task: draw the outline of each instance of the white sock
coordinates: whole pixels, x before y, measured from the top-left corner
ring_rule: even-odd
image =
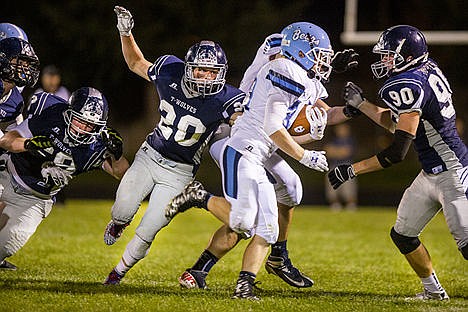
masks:
[[[138,261],[142,259],[148,254],[151,244],[144,241],[136,235],[134,237],[128,244],[121,259],[115,268],[115,271],[120,275],[125,275]]]
[[[424,286],[424,288],[431,292],[439,292],[444,291],[444,289],[440,283],[436,275],[435,271],[434,270],[430,276],[425,278],[421,278],[421,280]]]

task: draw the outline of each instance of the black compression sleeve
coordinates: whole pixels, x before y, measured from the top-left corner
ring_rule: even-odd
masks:
[[[394,139],[391,145],[384,150],[380,152],[376,155],[382,167],[386,168],[390,166],[403,160],[408,152],[409,148],[414,137],[413,135],[405,131],[401,130],[396,130],[394,135]]]

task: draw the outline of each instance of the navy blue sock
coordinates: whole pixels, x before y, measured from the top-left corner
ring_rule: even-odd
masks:
[[[287,258],[288,257],[287,244],[287,240],[279,242],[277,242],[272,245],[271,255],[279,257],[279,256]]]
[[[256,274],[253,273],[248,271],[240,271],[239,278],[252,278],[254,281],[256,277]]]
[[[219,259],[210,252],[208,250],[204,250],[203,252],[195,264],[191,269],[205,272],[209,272]]]

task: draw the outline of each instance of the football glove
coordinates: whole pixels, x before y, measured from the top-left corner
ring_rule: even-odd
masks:
[[[349,164],[345,164],[343,165],[339,165],[332,170],[328,173],[328,178],[334,190],[335,189],[336,189],[343,184],[343,183],[356,177],[356,175],[353,167]]]
[[[32,152],[48,148],[53,146],[53,142],[48,138],[45,136],[35,136],[33,137],[25,140],[24,143],[24,147],[26,151],[31,152]]]
[[[117,16],[117,27],[121,36],[127,36],[127,37],[131,35],[131,30],[133,29],[134,25],[134,21],[132,15],[128,10],[123,7],[119,6],[115,6],[114,11]]]
[[[72,178],[72,174],[65,169],[64,169],[57,166],[51,162],[48,162],[43,164],[43,166],[41,170],[41,174],[46,182],[50,179],[52,180],[53,184],[61,188],[67,185]]]
[[[333,57],[331,62],[332,70],[337,73],[342,73],[354,68],[358,67],[358,60],[359,54],[352,49],[345,49],[345,50],[337,52]]]
[[[344,88],[343,98],[346,104],[347,105],[351,106],[357,109],[359,109],[366,99],[363,96],[363,92],[361,88],[352,82],[347,82]]]
[[[120,159],[123,153],[123,140],[120,134],[114,129],[109,127],[105,127],[107,128],[101,132],[101,136],[104,143],[106,147],[110,154],[112,154],[116,160]]]
[[[273,55],[281,52],[281,43],[284,35],[275,33],[268,36],[265,40],[263,46],[263,53],[266,55]]]
[[[327,111],[323,108],[314,107],[311,105],[307,105],[306,110],[306,117],[309,123],[310,127],[310,134],[312,138],[317,141],[322,139],[324,135],[325,128],[327,123]]]
[[[302,158],[299,162],[307,167],[321,172],[328,171],[328,165],[327,160],[325,156],[325,151],[321,151],[305,150]]]

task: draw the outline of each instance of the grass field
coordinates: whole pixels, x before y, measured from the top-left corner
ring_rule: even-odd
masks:
[[[468,311],[468,264],[459,253],[442,216],[438,215],[429,225],[422,237],[430,252],[440,280],[451,297],[451,302],[409,302],[404,299],[422,290],[420,283],[387,235],[395,219],[395,209],[362,209],[355,213],[348,212],[334,213],[322,207],[302,207],[296,210],[294,225],[290,233],[289,247],[292,260],[317,283],[310,289],[291,288],[275,276],[268,275],[263,268],[257,277],[262,301],[254,302],[230,299],[240,267],[242,253],[246,242],[237,247],[214,267],[207,280],[210,290],[183,290],[178,286],[177,277],[196,260],[219,223],[207,212],[194,209],[175,218],[169,226],[160,233],[148,256],[129,272],[119,287],[105,287],[100,284],[119,259],[137,224],[133,222],[114,246],[105,246],[101,237],[110,215],[111,201],[82,201],[70,200],[65,208],[55,208],[26,246],[9,260],[19,267],[18,271],[0,272],[0,311],[234,311]],[[135,221],[141,217],[141,210]]]

